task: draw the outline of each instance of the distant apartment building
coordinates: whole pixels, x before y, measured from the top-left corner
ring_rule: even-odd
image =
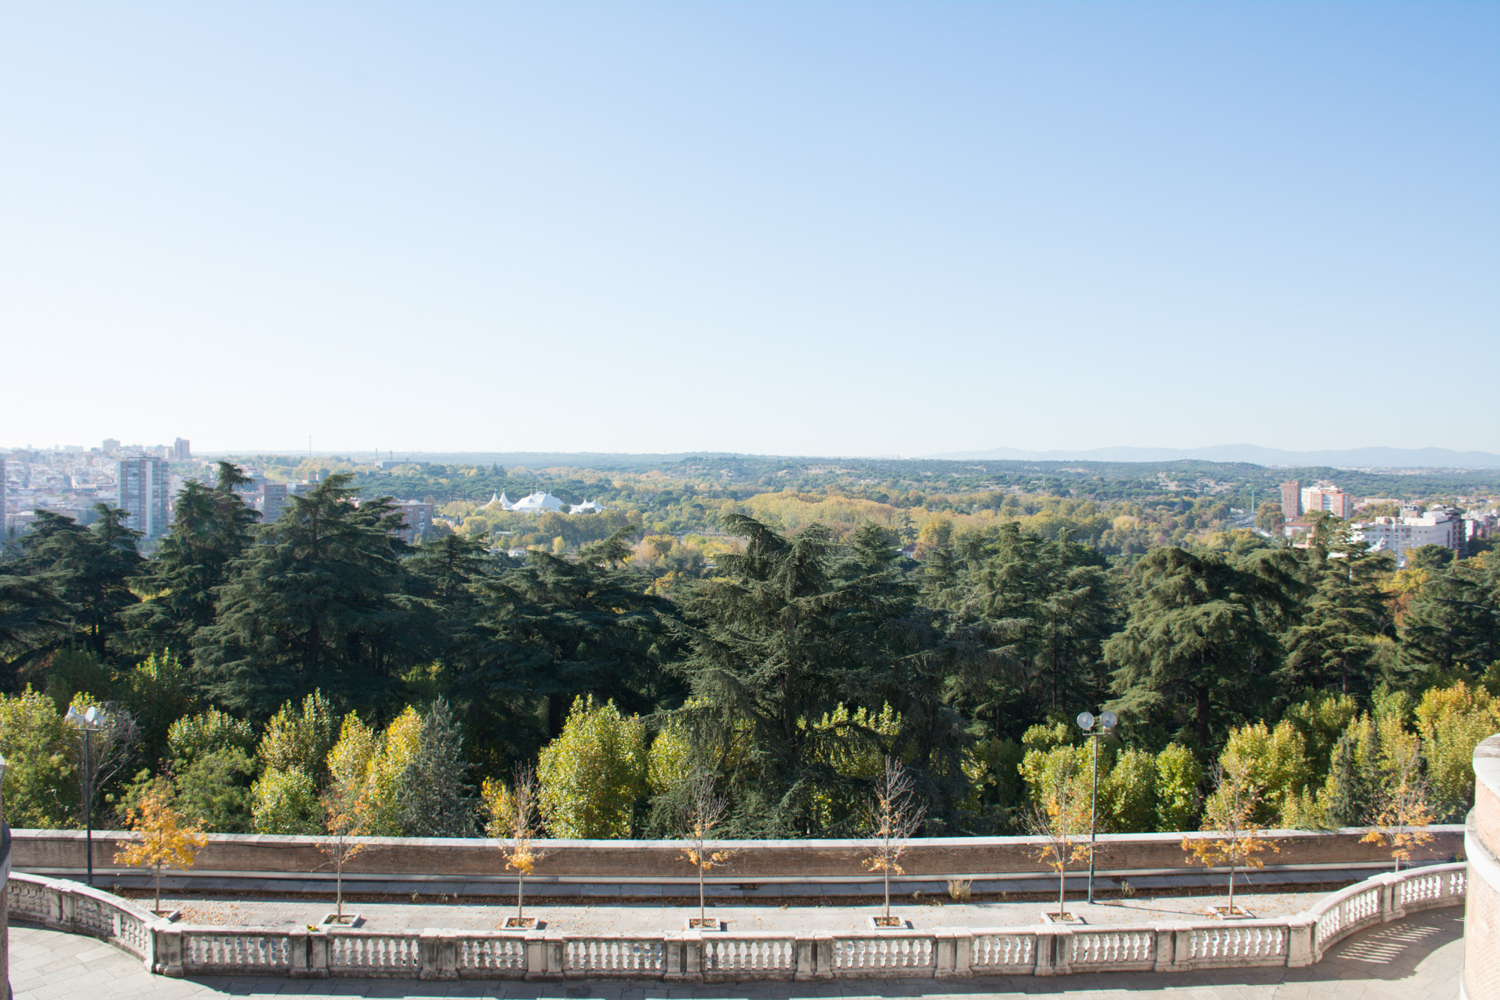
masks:
[[[1491,537],[1498,520],[1496,511],[1473,511],[1466,513],[1463,517],[1466,541],[1470,543]],[[3,469],[3,463],[0,463],[0,469]]]
[[[1284,520],[1288,522],[1299,519],[1302,513],[1301,500],[1302,493],[1300,481],[1289,481],[1281,484],[1281,507]]]
[[[174,461],[191,461],[191,456],[190,441],[186,439],[176,438],[172,447]]]
[[[6,513],[7,498],[6,489],[6,459],[0,457],[0,541],[7,536]]]
[[[260,487],[260,495],[255,505],[261,511],[262,517],[261,524],[270,524],[278,520],[288,505],[288,484],[282,483],[263,482]]]
[[[1414,508],[1404,509],[1400,517],[1377,517],[1374,521],[1357,524],[1352,534],[1353,540],[1368,542],[1372,551],[1388,553],[1396,559],[1398,565],[1405,565],[1407,550],[1426,545],[1441,545],[1451,549],[1461,557],[1467,544],[1465,520],[1453,508],[1435,507],[1420,515]]]
[[[1351,495],[1329,482],[1320,482],[1311,487],[1300,489],[1299,496],[1301,514],[1306,515],[1318,511],[1326,512],[1348,521],[1353,515],[1354,499]]]
[[[434,509],[434,502],[430,500],[422,501],[395,501],[394,508],[403,514],[403,527],[394,533],[407,544],[414,544],[426,538],[431,532]]]
[[[155,456],[120,459],[116,465],[118,495],[117,506],[129,515],[125,526],[143,532],[147,538],[159,538],[167,533],[169,526],[169,479],[166,462]]]
[[[121,447],[121,442],[116,439],[104,439],[102,443],[102,451],[106,454],[112,454],[118,452]]]

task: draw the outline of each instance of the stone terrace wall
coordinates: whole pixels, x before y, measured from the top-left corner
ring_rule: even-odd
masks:
[[[1500,1000],[1500,926],[1500,734],[1484,740],[1475,750],[1473,764],[1476,775],[1475,809],[1470,814],[1467,834],[1468,888],[1466,901],[1464,986],[1468,1000]]]
[[[691,868],[682,861],[680,843],[665,841],[557,841],[537,842],[546,855],[535,871],[539,881],[692,882]],[[849,840],[718,842],[736,852],[728,865],[715,871],[714,882],[869,881],[860,864],[860,842]],[[408,875],[471,878],[505,877],[493,840],[365,838],[367,848],[345,868],[346,876]],[[912,842],[902,859],[906,881],[1051,873],[1035,856],[1040,837],[920,839]],[[194,872],[308,873],[325,867],[314,837],[213,834],[197,859]],[[1335,868],[1389,863],[1389,854],[1380,844],[1360,843],[1361,829],[1328,832],[1267,831],[1280,845],[1279,855],[1264,855],[1269,867],[1316,864]],[[1182,834],[1101,835],[1098,871],[1131,873],[1188,869],[1181,845]],[[15,830],[15,868],[45,874],[84,869],[84,833],[77,831]],[[1415,852],[1414,861],[1455,861],[1464,859],[1464,827],[1436,826],[1433,841]],[[94,832],[94,859],[97,872],[113,872],[112,858],[128,835],[118,832]]]

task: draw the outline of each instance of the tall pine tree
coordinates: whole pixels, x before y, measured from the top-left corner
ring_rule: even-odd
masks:
[[[398,696],[401,671],[430,651],[407,628],[412,618],[398,557],[404,546],[393,534],[403,520],[387,498],[355,505],[351,473],[334,473],[306,496],[294,496],[278,521],[260,529],[255,543],[229,565],[229,579],[219,590],[215,623],[197,632],[193,642],[196,681],[216,704],[262,720],[287,700],[300,698],[319,689],[340,704],[376,708]]]
[[[218,589],[228,581],[231,564],[242,555],[251,542],[253,528],[260,514],[245,504],[233,487],[247,480],[236,466],[221,461],[217,487],[211,488],[190,480],[176,498],[172,527],[142,575],[141,586],[153,595],[127,613],[126,620],[138,645],[157,653],[169,649],[181,656],[190,657],[195,634],[214,623]]]

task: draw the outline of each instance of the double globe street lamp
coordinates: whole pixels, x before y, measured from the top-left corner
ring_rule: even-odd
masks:
[[[1087,903],[1094,904],[1095,847],[1097,826],[1098,743],[1101,736],[1106,734],[1118,724],[1118,718],[1114,712],[1105,711],[1097,718],[1090,712],[1085,711],[1078,715],[1076,721],[1086,735],[1092,737],[1093,749],[1092,765],[1091,818]]]
[[[84,712],[79,712],[76,707],[70,707],[63,718],[83,735],[83,794],[85,810],[86,836],[86,858],[87,884],[93,886],[92,824],[91,812],[93,794],[93,773],[91,765],[90,740],[92,734],[104,731],[111,718],[97,707],[90,707]]]

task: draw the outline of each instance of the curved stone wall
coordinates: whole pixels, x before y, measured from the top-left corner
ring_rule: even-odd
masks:
[[[1464,993],[1468,1000],[1500,1000],[1500,926],[1500,734],[1484,740],[1475,750],[1473,764],[1476,776],[1475,807],[1470,815],[1466,837],[1469,886],[1466,899]]]

